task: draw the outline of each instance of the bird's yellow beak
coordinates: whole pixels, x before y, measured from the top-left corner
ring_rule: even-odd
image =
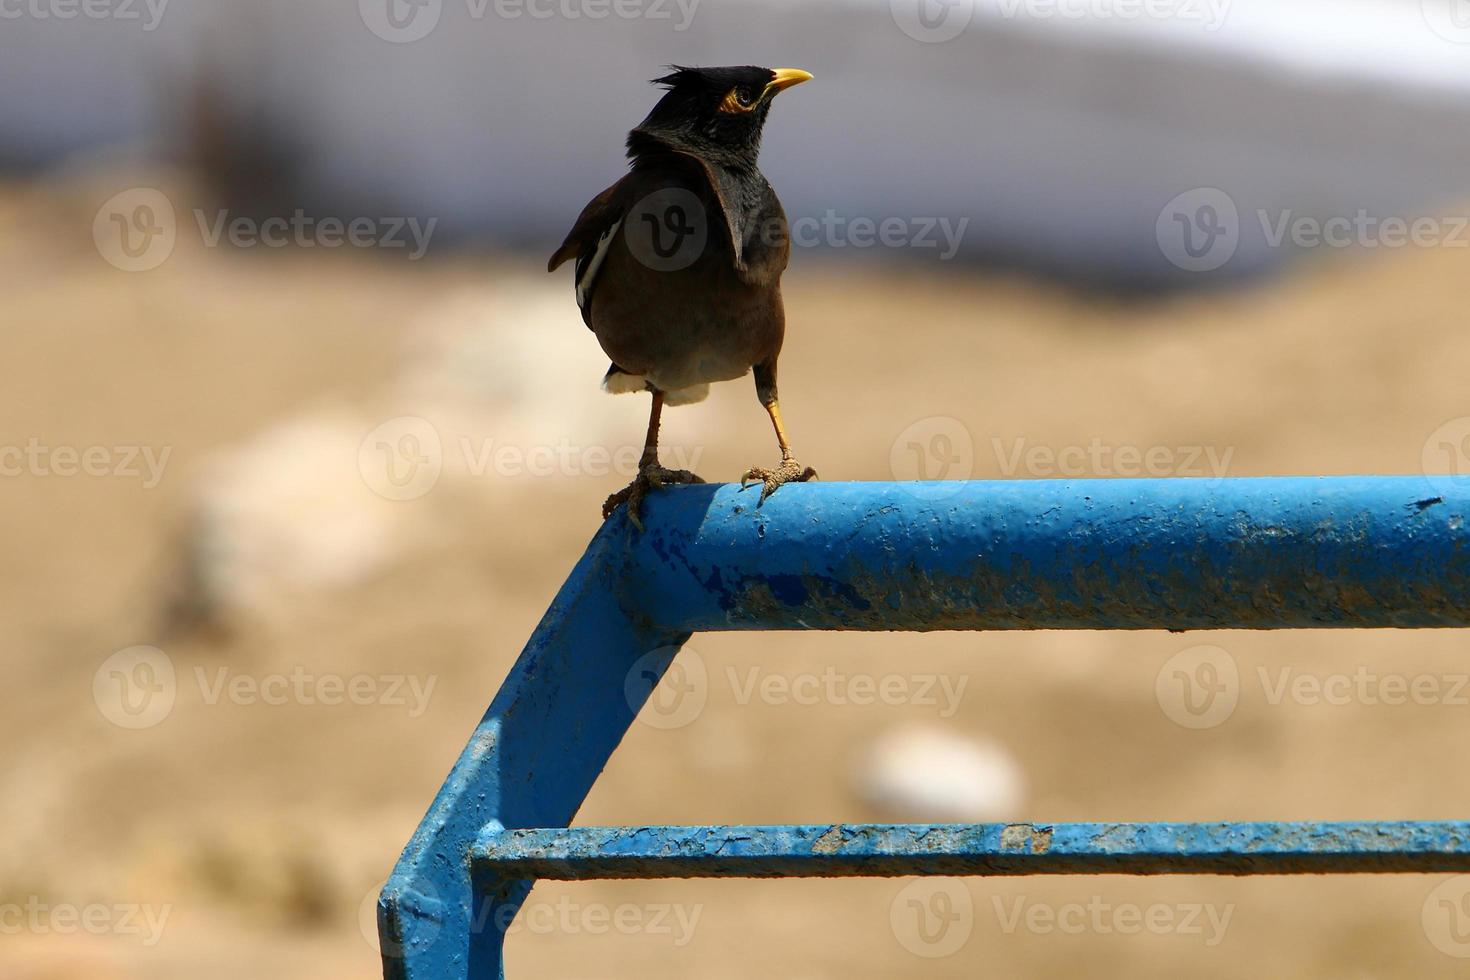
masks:
[[[801,69],[789,68],[773,69],[775,77],[767,86],[765,94],[773,94],[790,87],[812,79],[814,75]]]

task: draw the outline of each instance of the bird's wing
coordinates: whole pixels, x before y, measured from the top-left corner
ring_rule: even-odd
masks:
[[[736,272],[743,272],[745,268],[744,243],[746,229],[740,218],[741,212],[731,205],[738,200],[739,188],[720,168],[713,167],[709,162],[695,155],[683,153],[679,155],[698,164],[698,171],[705,181],[719,206],[722,226],[732,251]]]
[[[583,210],[562,244],[551,257],[548,263],[548,271],[553,271],[569,259],[575,258],[575,284],[576,298],[585,323],[591,328],[591,304],[594,287],[608,250],[623,220],[624,212],[620,192],[629,178],[625,177],[595,197]]]
[[[753,285],[765,285],[778,280],[787,263],[789,255],[788,227],[785,214],[776,195],[763,177],[741,179],[693,154],[680,154],[699,164],[699,173],[707,184],[720,209],[721,224],[731,248],[735,270],[742,280]]]
[[[737,269],[744,281],[752,285],[762,286],[777,283],[788,264],[790,251],[790,234],[786,215],[777,196],[769,184],[764,184],[754,211],[753,227],[759,231],[747,241],[743,254],[744,264]]]
[[[742,280],[753,285],[767,285],[778,281],[790,255],[786,217],[772,188],[761,178],[758,185],[742,184],[692,154],[674,153],[664,161],[683,161],[673,172],[677,185],[693,188],[697,182],[705,184],[720,213],[714,217],[730,250],[736,272]],[[591,304],[598,277],[610,247],[630,210],[638,210],[634,200],[668,184],[670,172],[652,178],[647,171],[635,170],[588,202],[565,240],[548,261],[548,272],[575,257],[576,298],[585,323],[591,328]]]

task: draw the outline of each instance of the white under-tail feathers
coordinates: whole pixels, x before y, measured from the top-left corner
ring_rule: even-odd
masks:
[[[640,375],[618,372],[611,372],[603,378],[602,389],[610,394],[626,394],[650,390],[647,379]],[[710,385],[706,383],[665,392],[665,405],[673,407],[698,403],[704,401],[709,395]]]

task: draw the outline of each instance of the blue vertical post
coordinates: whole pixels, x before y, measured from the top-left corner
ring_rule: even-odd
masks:
[[[598,535],[554,601],[474,733],[385,886],[377,909],[384,977],[393,980],[480,980],[504,977],[504,935],[532,883],[478,873],[471,879],[471,847],[486,827],[524,828],[568,825],[650,691],[689,636],[636,621],[619,605],[613,586],[624,554],[611,525]]]

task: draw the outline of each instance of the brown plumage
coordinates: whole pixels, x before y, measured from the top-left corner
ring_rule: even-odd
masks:
[[[754,369],[758,397],[771,416],[783,457],[776,469],[753,468],[741,480],[762,483],[761,503],[783,483],[814,478],[816,472],[795,463],[777,407],[776,368],[785,328],[779,281],[790,253],[786,219],[778,198],[756,166],[761,129],[776,92],[811,77],[798,70],[751,68],[681,69],[658,81],[669,88],[662,100],[628,138],[631,172],[588,204],[547,267],[553,270],[570,259],[576,259],[576,294],[582,317],[612,361],[603,384],[611,392],[650,390],[654,401],[638,478],[604,504],[604,517],[626,500],[634,523],[640,526],[639,504],[648,489],[671,483],[703,482],[691,472],[664,470],[657,461],[657,433],[662,406],[702,401],[710,383],[735,379]]]

